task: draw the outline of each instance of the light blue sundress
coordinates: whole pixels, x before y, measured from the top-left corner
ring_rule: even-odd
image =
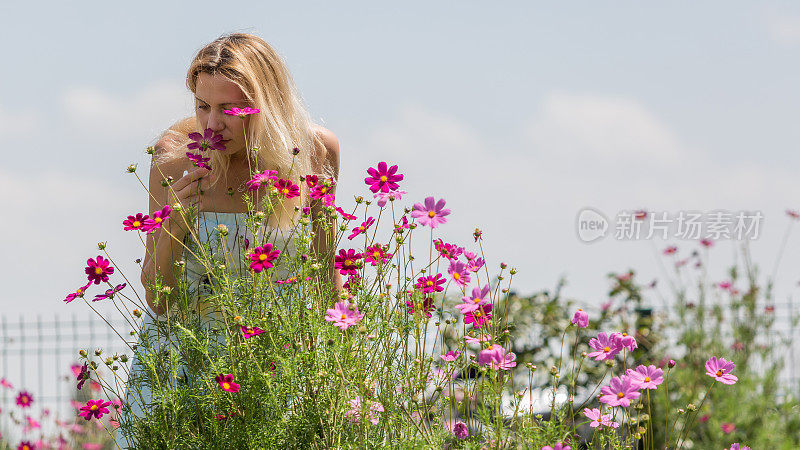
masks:
[[[281,263],[296,253],[297,231],[262,227],[258,241],[254,237],[246,226],[243,213],[199,212],[195,229],[198,240],[210,249],[208,256],[216,264],[221,263],[231,268],[233,275],[244,273],[249,267],[248,261],[243,257],[248,247],[253,247],[256,242],[263,242],[264,237],[285,256],[279,258],[275,273],[275,280],[281,280],[291,276],[286,265]],[[190,292],[195,293],[196,310],[203,325],[208,326],[210,331],[219,330],[217,337],[220,343],[224,342],[224,328],[218,313],[202,302],[202,298],[212,293],[205,267],[195,256],[185,250],[184,255],[187,285]],[[131,411],[124,413],[139,417],[144,417],[144,410],[152,401],[152,393],[147,386],[142,386],[138,395],[133,395],[129,390],[126,395],[126,403],[130,405]],[[155,321],[160,319],[151,310],[145,316],[139,334],[156,331]],[[116,444],[121,448],[128,448],[131,444],[121,429],[116,432]],[[229,254],[220,248],[218,235],[220,225],[227,227],[228,234],[224,240]],[[144,370],[138,357],[134,354],[129,373],[134,376]],[[200,246],[188,234],[184,242],[195,254],[200,255]],[[161,336],[158,345],[163,349],[170,347],[177,349],[176,343]],[[307,233],[309,226],[299,228],[301,233]]]

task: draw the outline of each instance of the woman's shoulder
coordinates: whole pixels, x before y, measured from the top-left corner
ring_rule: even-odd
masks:
[[[326,165],[333,169],[334,174],[338,175],[340,152],[338,139],[333,132],[319,125],[313,124],[312,129],[315,136],[316,152],[316,160],[320,166],[320,169]],[[322,169],[318,171],[324,172]]]

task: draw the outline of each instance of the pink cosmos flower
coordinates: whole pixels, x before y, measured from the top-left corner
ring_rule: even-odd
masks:
[[[145,220],[143,230],[151,233],[162,226],[163,222],[170,216],[172,209],[169,205],[165,205],[161,210],[153,212],[151,218]]]
[[[576,325],[580,328],[588,327],[589,320],[588,313],[579,308],[574,314],[573,319],[572,317],[571,323]]]
[[[443,242],[441,238],[440,238],[433,241],[434,247],[440,254],[441,256],[451,260],[457,259],[464,251],[464,247],[459,247],[454,244],[447,243]]]
[[[29,441],[23,441],[18,445],[17,450],[35,450],[35,448],[34,444]]]
[[[217,382],[221,389],[228,392],[235,393],[239,392],[241,386],[233,381],[233,374],[220,374],[215,377],[215,381]]]
[[[600,332],[596,338],[592,338],[589,343],[590,347],[597,351],[588,353],[586,356],[593,357],[598,361],[612,359],[622,349],[618,341],[608,336],[604,332]]]
[[[450,362],[454,361],[459,358],[459,357],[461,353],[460,351],[449,351],[444,355],[440,355],[440,358],[446,361]]]
[[[203,134],[195,132],[187,134],[194,142],[187,144],[187,148],[191,150],[200,149],[198,150],[205,151],[211,149],[222,151],[226,150],[225,144],[222,142],[223,136],[214,132],[211,128],[206,128]]]
[[[394,224],[394,231],[397,235],[402,233],[404,229],[409,229],[409,224],[406,216],[402,216],[400,222],[396,224]]]
[[[351,240],[360,234],[365,233],[366,231],[375,221],[373,217],[369,217],[366,222],[362,222],[361,226],[356,227],[352,230],[352,234],[348,236],[348,239]]]
[[[343,288],[344,288],[349,291],[357,288],[360,284],[360,277],[357,273],[356,275],[351,275],[348,277],[348,281],[343,284]]]
[[[481,306],[489,303],[488,297],[491,291],[490,285],[486,284],[483,289],[477,287],[473,288],[471,296],[466,296],[462,297],[462,303],[455,305],[455,308],[459,310],[463,315],[476,310]]]
[[[126,220],[123,221],[124,229],[126,231],[136,230],[139,231],[145,231],[143,229],[145,221],[150,217],[141,213],[137,213],[135,216],[129,215]]]
[[[724,290],[728,290],[732,287],[732,283],[728,281],[724,281],[717,283],[717,287]]]
[[[336,183],[331,182],[329,186],[323,183],[319,183],[314,186],[313,187],[310,192],[310,197],[313,199],[321,199],[326,196]]]
[[[86,289],[93,283],[90,281],[84,286],[79,288],[73,293],[68,294],[66,298],[65,297],[64,302],[69,303],[75,299],[76,298],[83,298],[83,295],[84,297]]]
[[[224,113],[230,115],[234,115],[244,119],[248,115],[260,113],[260,109],[247,107],[240,109],[241,108],[234,107],[229,110],[225,110]]]
[[[190,152],[186,152],[186,155],[189,160],[192,161],[194,166],[203,168],[211,170],[211,166],[208,165],[207,162],[210,161],[210,157],[204,157],[200,154],[195,154]]]
[[[429,318],[432,316],[431,312],[436,310],[433,299],[429,297],[415,303],[411,301],[405,301],[408,309],[408,314],[412,315],[416,312],[423,314]]]
[[[439,225],[447,222],[446,216],[452,212],[448,209],[443,209],[446,203],[444,199],[441,199],[437,202],[435,202],[434,197],[427,197],[424,202],[424,205],[420,203],[414,204],[413,209],[410,216],[417,219],[420,225],[425,226],[429,226],[436,229]]]
[[[288,199],[299,196],[300,194],[299,186],[295,185],[295,184],[288,180],[283,179],[279,179],[277,183],[273,186],[273,190]]]
[[[721,428],[722,430],[725,434],[729,434],[736,430],[736,427],[734,423],[727,423],[727,422],[721,424]]]
[[[478,258],[469,260],[468,264],[467,265],[467,269],[472,272],[477,272],[485,265],[485,261],[483,258],[479,257]]]
[[[263,246],[259,247],[255,247],[253,252],[247,256],[250,260],[250,269],[257,273],[259,273],[265,269],[272,268],[273,266],[272,262],[278,259],[281,252],[273,247],[272,243],[267,243]]]
[[[109,267],[109,261],[105,259],[101,256],[97,256],[97,260],[90,258],[87,261],[87,267],[85,268],[85,272],[88,276],[88,280],[97,284],[108,281],[109,275],[114,273],[114,267]]]
[[[105,414],[110,414],[110,410],[106,407],[112,404],[110,402],[106,402],[101,399],[96,400],[89,400],[85,405],[80,408],[79,416],[84,417],[88,421],[95,417],[99,419]]]
[[[278,172],[274,170],[264,170],[263,172],[255,174],[252,179],[247,181],[246,184],[248,188],[248,191],[255,191],[260,188],[262,184],[269,184],[277,179]]]
[[[30,416],[26,416],[26,419],[27,423],[24,429],[26,433],[29,432],[34,429],[41,428],[41,424]]]
[[[570,446],[564,443],[557,443],[552,447],[548,445],[542,447],[541,450],[571,450]]]
[[[0,386],[1,386],[8,389],[13,389],[13,385],[5,378],[1,378],[0,381]]]
[[[621,349],[626,349],[629,351],[635,350],[638,346],[634,337],[624,333],[615,332],[611,334],[611,339],[618,343],[618,347]]]
[[[469,273],[467,271],[467,267],[465,263],[460,261],[451,260],[450,264],[448,268],[448,273],[452,278],[455,283],[460,286],[465,287],[471,280]]]
[[[244,339],[248,339],[261,334],[265,333],[265,330],[261,329],[257,327],[249,327],[241,326],[240,324],[240,329],[243,334]]]
[[[373,425],[377,425],[379,422],[379,413],[384,412],[384,407],[379,402],[363,399],[359,396],[349,401],[351,408],[349,411],[345,412],[345,416],[355,423],[359,423],[362,417],[370,421]],[[363,409],[368,409],[365,414]]]
[[[346,213],[341,207],[336,207],[336,211],[342,216],[342,218],[348,221],[355,220],[357,219],[357,216],[350,214]]]
[[[102,450],[104,447],[104,445],[99,443],[91,443],[87,442],[82,444],[82,448],[85,450]]]
[[[748,446],[742,446],[741,448],[739,443],[735,443],[733,444],[732,444],[729,450],[750,450],[752,449]]]
[[[487,342],[492,340],[492,337],[488,335],[479,336],[478,338],[473,337],[469,335],[465,335],[464,338],[465,342],[472,344],[480,344],[483,342]]]
[[[127,284],[126,283],[122,283],[110,289],[107,289],[103,294],[99,294],[95,296],[91,301],[94,302],[110,298],[113,298],[114,294],[125,288]]]
[[[702,239],[701,241],[700,239],[700,244],[705,247],[708,248],[712,246],[713,246],[713,241],[709,239]]]
[[[305,175],[304,179],[309,189],[313,189],[313,187],[317,185],[319,179],[317,175],[309,174],[310,175]]]
[[[657,386],[663,383],[663,370],[653,365],[646,366],[644,365],[640,365],[635,369],[628,369],[627,374],[638,388],[639,389],[657,389]]]
[[[364,314],[359,312],[355,306],[352,311],[346,303],[340,302],[336,302],[334,308],[325,310],[327,315],[324,319],[330,322],[334,322],[333,325],[340,328],[343,331],[356,324],[363,319]]]
[[[795,210],[788,210],[787,208],[786,213],[790,218],[795,219],[800,219],[800,212],[799,212]]]
[[[677,247],[675,246],[668,246],[668,247],[664,249],[663,253],[666,255],[671,255],[676,253],[677,251]]]
[[[605,386],[601,388],[601,393],[603,394],[600,398],[600,402],[608,404],[610,406],[616,406],[629,407],[632,400],[639,398],[640,394],[637,388],[629,377],[623,375],[619,377],[613,377],[610,382],[609,386]]]
[[[33,402],[33,398],[31,394],[26,391],[21,391],[16,398],[16,404],[23,408],[31,407],[30,406]]]
[[[435,276],[431,275],[418,278],[417,283],[413,286],[424,293],[442,292],[444,289],[442,286],[446,281],[441,274],[436,274]]]
[[[480,305],[479,308],[473,311],[466,313],[464,320],[465,325],[472,323],[476,329],[480,329],[488,325],[489,321],[492,317],[491,311],[492,309],[492,304],[487,304],[483,305]]]
[[[288,278],[284,280],[278,280],[277,283],[280,284],[294,284],[299,282],[301,280],[298,278],[293,276]],[[310,281],[312,279],[309,275],[309,277],[306,277],[306,281]]]
[[[376,204],[380,207],[385,207],[388,201],[401,200],[403,195],[407,193],[407,191],[397,190],[386,192],[380,191],[374,194],[374,198],[378,199]]]
[[[729,373],[736,367],[734,363],[723,358],[719,358],[712,356],[705,364],[707,375],[724,384],[731,385],[735,384],[739,378]]]
[[[594,408],[595,409],[584,408],[584,415],[589,419],[593,421],[590,424],[591,427],[596,428],[600,426],[604,426],[608,427],[617,428],[619,427],[619,423],[613,421],[613,416],[610,414],[602,415],[600,409]]]
[[[399,188],[398,182],[403,180],[403,174],[397,174],[398,166],[394,165],[387,169],[387,162],[379,162],[377,169],[371,167],[366,170],[370,176],[364,179],[365,182],[373,193],[394,191]]]
[[[388,246],[383,246],[379,244],[375,244],[375,245],[368,247],[365,252],[366,256],[365,262],[370,262],[372,266],[376,266],[382,264],[387,261],[391,259],[393,254],[388,252]]]
[[[356,253],[354,249],[345,250],[340,248],[338,255],[335,255],[334,262],[334,267],[339,270],[342,275],[356,275],[358,274],[357,270],[361,268],[361,260],[364,255],[360,253]]]
[[[508,370],[516,366],[516,356],[513,352],[509,352],[498,344],[490,344],[487,348],[480,351],[478,355],[478,365],[488,365],[492,368],[502,370]]]
[[[455,438],[463,440],[467,438],[469,435],[468,429],[465,423],[460,421],[456,421],[452,426],[451,430]]]
[[[90,376],[87,363],[84,363],[83,367],[76,365],[72,365],[72,369],[78,382],[77,387],[78,390],[81,390],[84,383],[88,380]],[[76,367],[78,369],[76,372]]]

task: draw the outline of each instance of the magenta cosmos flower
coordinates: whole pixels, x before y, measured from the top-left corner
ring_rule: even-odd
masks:
[[[450,362],[454,361],[459,358],[459,357],[461,353],[460,351],[449,351],[444,355],[440,355],[440,358],[446,361]]]
[[[99,419],[105,414],[110,414],[110,411],[107,407],[112,404],[101,399],[96,400],[89,400],[85,405],[81,407],[78,415],[84,417],[88,421],[95,417]]]
[[[295,185],[295,184],[288,180],[283,179],[279,179],[277,183],[273,186],[273,190],[278,193],[282,195],[287,199],[299,196],[300,194],[299,186]]]
[[[114,287],[115,288],[108,289],[102,294],[96,295],[92,301],[94,302],[102,300],[109,298],[113,298],[114,294],[115,294],[126,287],[126,283],[122,283]]]
[[[114,273],[114,267],[109,267],[109,261],[105,259],[101,256],[97,256],[97,260],[90,258],[87,261],[87,267],[85,268],[85,272],[88,276],[88,280],[95,284],[99,284],[102,282],[107,282],[109,279],[109,275]]]
[[[203,168],[211,170],[211,166],[205,163],[210,162],[210,157],[204,157],[200,154],[195,154],[190,152],[186,152],[186,155],[189,160],[192,161],[194,166]]]
[[[351,240],[360,234],[365,233],[366,231],[375,221],[373,217],[369,217],[368,219],[359,226],[354,228],[351,233],[348,237],[349,240]]]
[[[92,284],[92,281],[89,281],[86,285],[79,288],[74,292],[67,295],[67,296],[64,300],[64,302],[69,303],[75,299],[76,298],[82,298],[85,294],[86,289]]]
[[[335,209],[342,217],[343,218],[348,221],[355,220],[357,219],[357,216],[350,214],[346,213],[341,207],[336,207]]]
[[[432,316],[431,312],[436,310],[434,303],[433,298],[428,297],[423,300],[419,300],[415,303],[411,301],[405,301],[408,309],[408,314],[413,315],[416,311],[424,315],[429,318]]]
[[[129,215],[126,220],[123,221],[124,229],[126,231],[136,230],[137,231],[144,231],[144,223],[149,217],[148,215],[144,215],[141,213],[137,213],[135,216]]]
[[[752,449],[748,446],[740,446],[740,444],[739,443],[735,443],[733,444],[732,444],[729,450],[750,450]]]
[[[631,379],[633,383],[637,385],[639,389],[657,389],[657,386],[663,383],[663,370],[653,365],[645,366],[646,365],[641,365],[634,369],[628,369],[627,374]]]
[[[736,367],[734,363],[723,358],[719,358],[712,356],[705,364],[707,375],[724,384],[733,385],[738,381],[739,378],[729,373]]]
[[[567,444],[563,443],[557,443],[552,447],[548,445],[542,447],[541,450],[571,450],[571,446]]]
[[[460,421],[456,421],[452,426],[451,430],[455,438],[463,440],[467,438],[469,435],[468,429],[465,423]]]
[[[600,402],[608,404],[610,406],[616,406],[629,407],[632,400],[636,400],[641,395],[638,391],[637,387],[628,376],[623,375],[619,377],[613,377],[610,382],[609,386],[605,386],[601,388],[601,393],[603,394],[600,398]]]
[[[398,182],[403,180],[403,174],[397,174],[398,166],[394,165],[388,168],[386,162],[379,162],[377,169],[371,167],[367,169],[367,171],[370,177],[365,178],[365,182],[373,193],[377,193],[379,191],[385,192],[394,191],[399,188]]]
[[[321,199],[328,195],[335,185],[335,183],[329,182],[330,186],[325,183],[318,183],[314,185],[311,189],[310,194],[311,199]]]
[[[30,407],[33,402],[33,398],[31,394],[26,391],[21,391],[16,398],[16,404],[21,407],[24,408]]]
[[[471,323],[476,329],[480,329],[488,325],[489,321],[492,317],[491,311],[493,307],[492,304],[486,304],[484,305],[480,305],[478,309],[472,311],[465,314],[464,323],[466,325]]]
[[[257,327],[251,327],[241,326],[240,324],[240,329],[243,334],[244,339],[248,339],[261,334],[265,333],[265,330],[261,329]]]
[[[736,427],[734,423],[725,422],[720,425],[721,429],[725,434],[729,434],[735,431]]]
[[[162,226],[164,221],[170,216],[172,209],[169,205],[165,205],[161,210],[153,212],[151,218],[145,220],[143,230],[151,233]]]
[[[411,214],[411,218],[416,218],[421,226],[429,226],[436,229],[439,225],[447,222],[446,216],[452,212],[448,209],[443,209],[446,203],[444,199],[441,199],[437,202],[435,202],[434,197],[427,197],[424,202],[424,204],[420,203],[414,204]]]
[[[485,265],[485,261],[483,258],[479,257],[477,258],[468,260],[467,266],[468,270],[473,272],[477,272]]]
[[[23,441],[18,445],[17,450],[35,450],[35,448],[34,444],[29,441]]]
[[[340,248],[338,255],[335,255],[334,262],[334,267],[339,270],[342,275],[356,275],[358,274],[357,270],[361,268],[361,260],[364,255],[360,253],[356,253],[354,249],[345,250]]]
[[[277,180],[277,176],[278,172],[274,170],[264,170],[263,172],[255,174],[252,179],[247,181],[246,184],[249,191],[254,191],[261,187],[262,184],[268,184],[273,181]]]
[[[434,247],[441,255],[449,260],[453,260],[458,258],[464,251],[464,247],[458,247],[457,245],[443,242],[444,241],[440,238],[433,241]]]
[[[233,374],[220,374],[215,377],[215,381],[217,382],[221,389],[228,392],[235,393],[239,392],[240,385],[233,381]]]
[[[451,260],[450,264],[448,268],[448,273],[456,284],[465,288],[471,280],[469,273],[467,270],[467,266],[464,262]]]
[[[384,412],[384,407],[379,402],[361,399],[360,395],[349,401],[351,408],[349,411],[345,412],[345,417],[347,417],[355,423],[359,423],[362,417],[370,421],[373,425],[377,425],[379,422],[379,413]],[[365,412],[361,410],[368,410]]]
[[[77,387],[78,390],[81,390],[84,383],[88,380],[90,376],[87,363],[83,363],[85,364],[81,367],[77,365],[73,366],[73,372],[75,375],[78,382]],[[76,372],[76,366],[78,369]]]
[[[381,191],[374,194],[374,198],[378,199],[376,204],[380,207],[384,207],[387,203],[389,201],[401,200],[403,195],[407,193],[406,191],[398,190],[386,192]]]
[[[663,253],[666,255],[671,255],[676,253],[678,249],[677,248],[676,246],[668,246],[668,247],[664,249]]]
[[[367,248],[365,253],[366,257],[364,261],[369,262],[373,265],[371,266],[376,266],[382,264],[387,261],[391,259],[392,253],[388,253],[389,246],[383,246],[379,244],[376,244]]]
[[[516,356],[513,352],[509,352],[504,348],[498,344],[490,344],[487,348],[480,351],[478,355],[478,365],[488,365],[492,368],[502,370],[508,370],[516,366]]]
[[[198,150],[205,151],[211,149],[221,151],[227,150],[224,143],[220,142],[223,140],[223,136],[214,132],[211,128],[206,128],[203,134],[195,132],[188,134],[188,137],[194,141],[186,145],[188,149],[193,150],[200,149]]]
[[[483,289],[477,287],[473,288],[471,296],[466,296],[462,297],[462,303],[455,305],[455,308],[459,310],[463,315],[476,310],[481,306],[485,305],[490,302],[487,298],[491,292],[491,288],[489,284],[486,284]]]
[[[588,326],[589,319],[587,313],[581,309],[578,309],[575,313],[571,321],[571,323],[576,325],[580,328],[584,328]]]
[[[444,289],[442,286],[446,281],[442,274],[437,274],[434,276],[431,275],[418,278],[417,282],[414,287],[424,293],[442,292]]]
[[[590,347],[596,350],[596,351],[588,353],[586,356],[593,357],[598,361],[612,359],[621,349],[619,342],[602,332],[600,332],[596,338],[592,338],[589,343]]]
[[[619,423],[613,421],[613,416],[610,414],[602,415],[600,409],[596,408],[592,409],[586,408],[584,410],[584,415],[589,419],[593,421],[590,424],[591,427],[596,428],[602,426],[617,428],[619,427]]]
[[[343,331],[359,322],[363,319],[364,314],[359,312],[357,308],[351,310],[347,304],[342,302],[336,302],[334,308],[326,310],[326,314],[325,321],[334,322],[333,325],[340,328]]]
[[[234,107],[229,110],[224,111],[225,114],[237,116],[241,118],[245,118],[248,114],[249,115],[260,113],[260,109],[247,107],[241,108]]]
[[[260,247],[255,247],[253,253],[247,256],[250,260],[250,269],[257,273],[261,272],[265,269],[272,268],[273,266],[272,262],[278,258],[281,252],[273,247],[272,243],[268,243]]]
[[[8,389],[13,389],[13,385],[5,378],[0,378],[0,386],[1,386]]]

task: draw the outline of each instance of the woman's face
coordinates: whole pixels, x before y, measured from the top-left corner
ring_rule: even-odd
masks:
[[[232,155],[243,151],[245,147],[245,140],[242,119],[237,116],[225,114],[224,111],[234,107],[243,108],[249,106],[247,99],[241,89],[234,83],[220,74],[211,75],[206,73],[200,73],[196,79],[195,100],[195,112],[201,131],[208,128],[221,135],[226,146],[226,153]],[[245,126],[249,120],[246,116]]]

